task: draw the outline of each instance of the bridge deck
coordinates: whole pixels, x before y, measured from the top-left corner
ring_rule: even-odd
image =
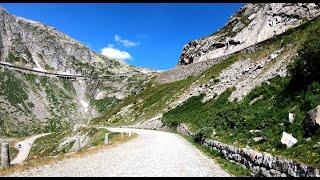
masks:
[[[101,76],[90,76],[80,75],[66,74],[58,73],[43,71],[32,69],[22,67],[13,65],[5,62],[0,62],[0,67],[10,69],[26,73],[35,74],[42,76],[51,77],[56,77],[66,79],[100,79],[114,77],[118,77],[122,78],[123,77],[127,77],[131,75],[133,75],[136,73],[125,73],[113,74]]]

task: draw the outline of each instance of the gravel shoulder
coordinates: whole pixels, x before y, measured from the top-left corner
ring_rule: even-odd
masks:
[[[22,172],[12,174],[9,176],[168,176],[172,177],[179,176],[207,176],[211,177],[216,176],[230,176],[228,173],[221,169],[217,163],[205,155],[182,137],[176,134],[165,132],[150,130],[119,128],[107,128],[112,131],[125,132],[131,131],[138,134],[138,137],[132,140],[112,148],[83,157],[69,159]]]

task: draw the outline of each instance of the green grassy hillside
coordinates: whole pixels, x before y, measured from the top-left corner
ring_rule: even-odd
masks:
[[[289,44],[291,45],[290,50],[294,52],[307,36],[312,29],[320,28],[320,23],[319,19],[316,19],[296,28],[292,29],[285,33],[263,42],[259,43],[257,50],[253,52],[242,51],[235,53],[228,58],[215,65],[197,76],[190,77],[186,79],[166,84],[161,84],[151,81],[144,87],[142,92],[137,95],[132,95],[122,100],[117,104],[111,108],[108,108],[102,116],[94,119],[90,122],[93,124],[116,125],[132,124],[139,121],[143,121],[153,117],[160,113],[165,112],[169,104],[177,99],[192,83],[196,82],[203,83],[207,82],[211,79],[219,76],[219,75],[223,70],[239,60],[249,58],[256,60],[265,57],[269,54]]]
[[[291,31],[276,41],[291,43],[295,43],[298,48],[299,56],[294,59],[293,63],[289,68],[292,75],[283,78],[279,77],[270,80],[270,84],[265,83],[251,91],[241,102],[229,102],[228,99],[234,88],[229,89],[222,94],[217,99],[213,99],[204,103],[201,102],[203,95],[190,98],[186,103],[171,110],[163,116],[164,123],[170,126],[175,126],[181,123],[186,123],[197,135],[212,138],[229,144],[233,144],[240,147],[244,147],[248,145],[258,150],[288,157],[312,165],[320,167],[320,147],[317,142],[320,142],[320,131],[309,128],[306,121],[308,121],[307,112],[320,104],[320,80],[317,74],[320,70],[319,61],[320,38],[315,38],[320,35],[320,21],[316,20],[303,27],[296,31]],[[287,149],[285,145],[281,144],[280,139],[284,131],[293,135],[298,141],[297,145]],[[288,122],[288,112],[295,113],[295,119],[293,123]],[[252,137],[265,137],[267,140],[260,142],[255,142]],[[260,130],[262,131],[253,136],[248,130]],[[250,102],[258,96],[263,98],[250,105]]]

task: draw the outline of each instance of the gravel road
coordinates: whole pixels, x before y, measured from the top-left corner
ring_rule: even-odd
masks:
[[[109,149],[82,157],[69,159],[64,160],[54,164],[47,165],[26,171],[13,174],[10,176],[171,176],[231,176],[216,164],[216,162],[209,158],[197,149],[182,137],[178,135],[171,133],[149,130],[117,128],[108,128],[112,131],[122,131],[126,132],[131,131],[138,134],[138,137],[132,140]]]

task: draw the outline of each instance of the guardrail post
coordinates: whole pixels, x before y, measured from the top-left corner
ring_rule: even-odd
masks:
[[[121,132],[121,139],[124,139],[124,132]]]
[[[80,140],[80,136],[76,136],[75,145],[75,152],[79,152],[80,150],[81,145]]]
[[[132,133],[130,130],[129,135],[129,139],[131,137]]]
[[[109,144],[109,133],[106,133],[105,135],[104,144]]]
[[[10,164],[9,146],[9,143],[7,142],[5,142],[1,144],[1,167],[4,168],[8,168]]]

